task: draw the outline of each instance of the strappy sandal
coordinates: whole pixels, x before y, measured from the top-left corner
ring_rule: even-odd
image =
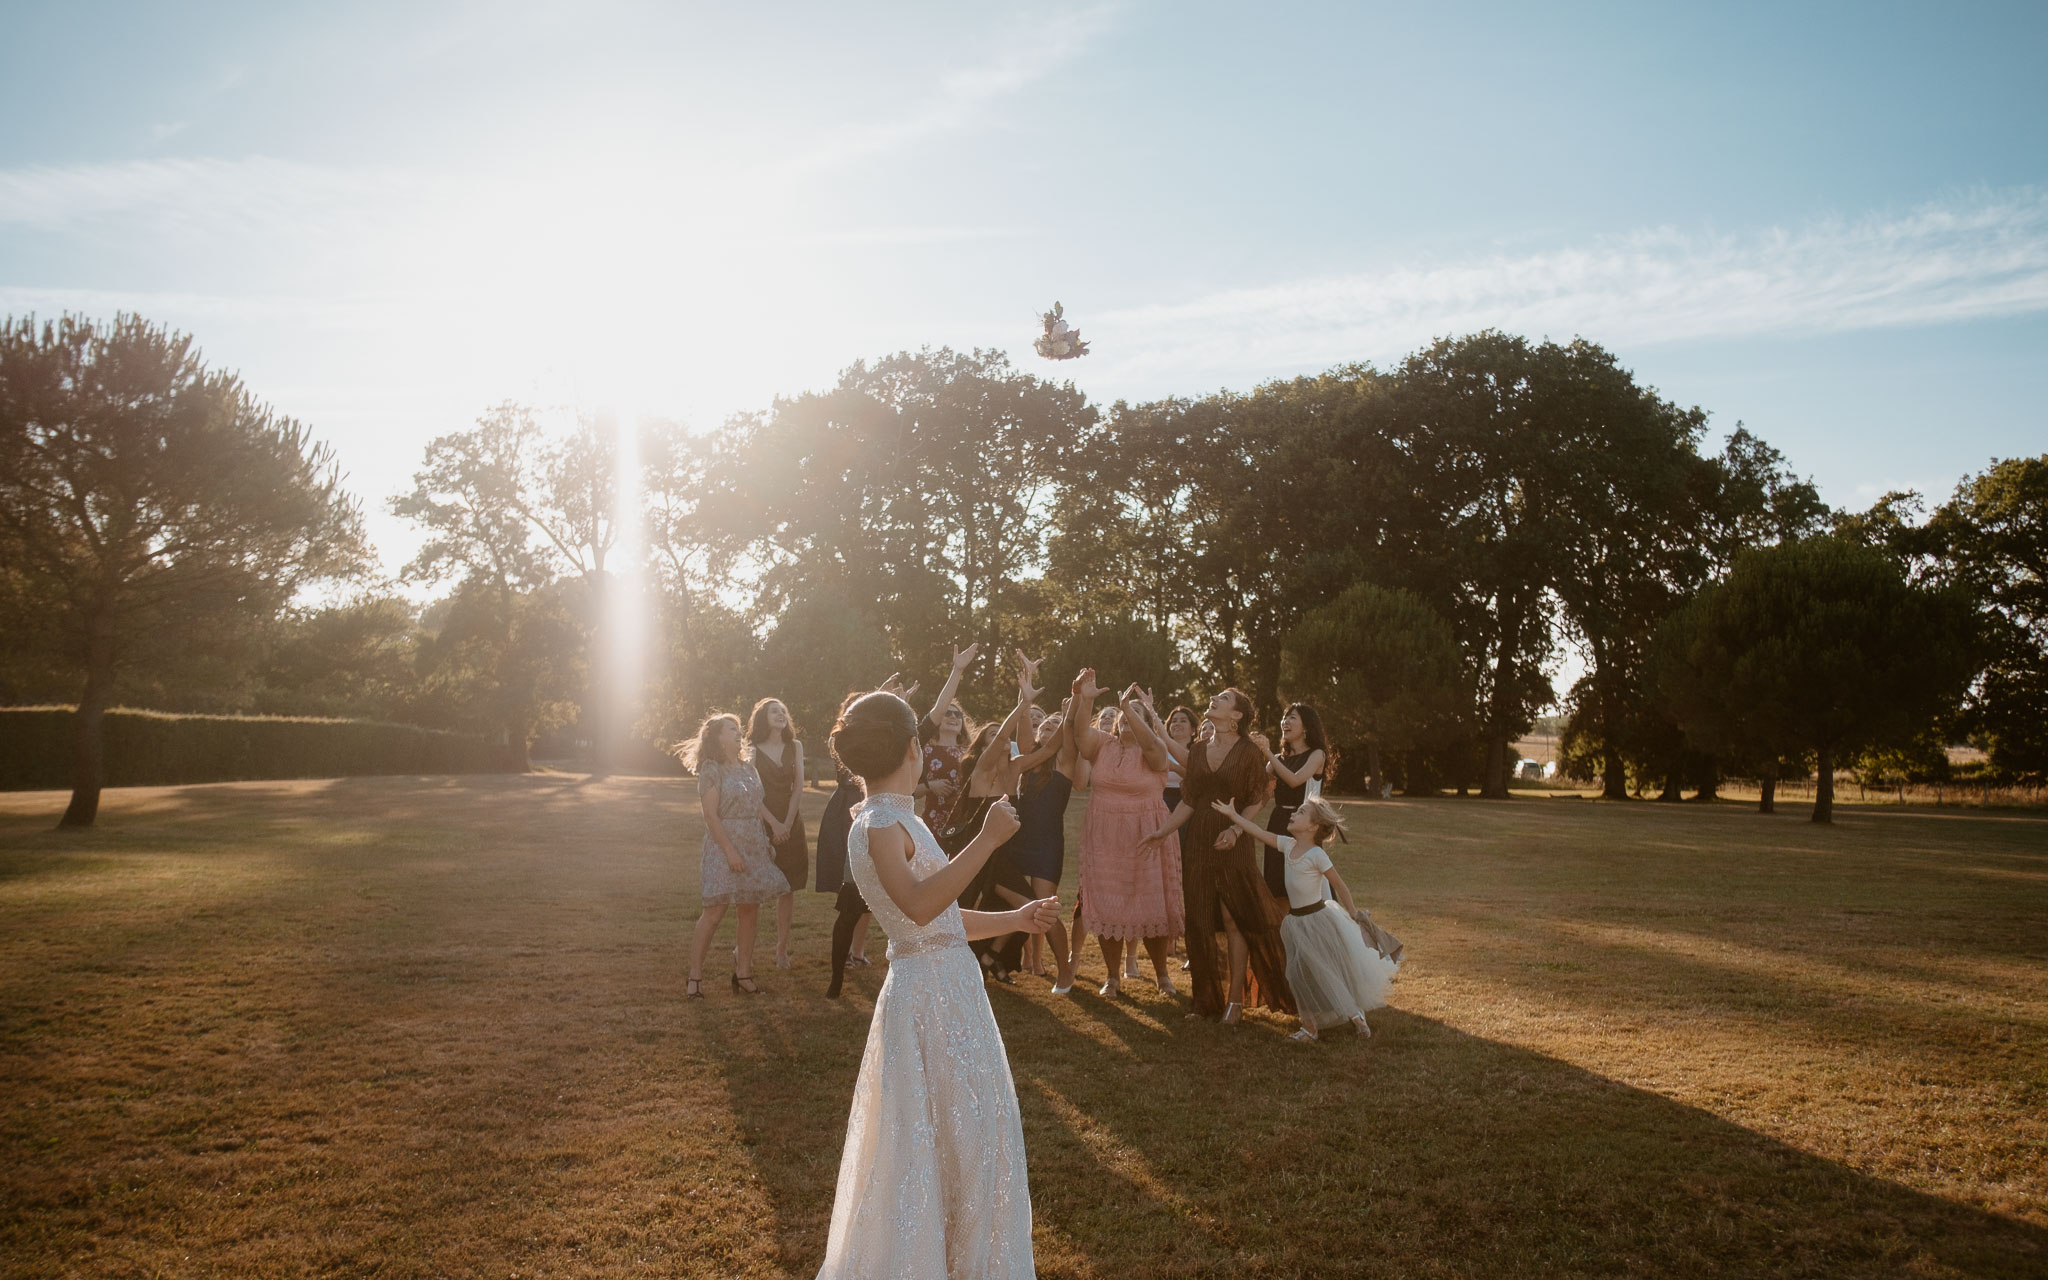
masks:
[[[759,994],[760,988],[755,983],[751,975],[745,976],[734,974],[731,978],[731,987],[735,991],[750,995]]]
[[[700,1000],[705,998],[701,989],[702,983],[701,978],[688,978],[686,982],[686,998]]]
[[[1287,1038],[1289,1042],[1302,1043],[1316,1043],[1319,1038],[1317,1034],[1305,1028],[1301,1028]]]

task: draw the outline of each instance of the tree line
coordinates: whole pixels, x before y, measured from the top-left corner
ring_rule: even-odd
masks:
[[[1740,426],[1709,450],[1706,415],[1643,388],[1603,347],[1487,332],[1435,342],[1386,371],[1358,364],[1236,392],[1097,407],[1075,388],[1015,369],[999,351],[926,350],[853,363],[829,390],[790,396],[705,432],[584,415],[563,433],[533,407],[506,403],[426,445],[412,488],[387,500],[425,536],[402,578],[441,592],[423,608],[374,580],[360,512],[324,446],[201,361],[190,339],[127,315],[112,322],[10,320],[0,335],[0,701],[61,700],[79,705],[72,821],[91,821],[98,716],[114,699],[168,709],[362,716],[485,733],[522,751],[548,734],[571,734],[615,766],[684,735],[706,711],[775,693],[816,733],[846,692],[890,672],[941,672],[954,642],[1039,653],[1180,699],[1235,684],[1271,719],[1287,699],[1322,708],[1350,782],[1506,795],[1514,744],[1547,706],[1563,705],[1567,764],[1614,795],[1712,793],[1720,776],[1821,777],[1820,818],[1838,765],[1939,772],[1952,742],[1979,742],[2000,775],[2037,779],[2048,764],[2048,614],[2042,603],[2048,457],[1998,461],[1932,510],[1904,493],[1862,512],[1835,511],[1764,441]],[[631,590],[654,623],[651,680],[626,712],[610,698],[616,593]],[[1004,693],[992,664],[962,691],[971,711],[994,711]],[[357,594],[320,608],[294,602],[323,579]],[[1568,690],[1551,682],[1568,645],[1586,673]]]

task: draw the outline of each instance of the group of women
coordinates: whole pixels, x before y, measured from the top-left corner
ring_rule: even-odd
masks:
[[[916,728],[922,762],[913,798],[940,850],[955,857],[982,832],[993,806],[1014,808],[1016,827],[958,894],[962,908],[1000,914],[1055,896],[1065,871],[1067,807],[1076,790],[1090,792],[1078,850],[1079,888],[1070,925],[1055,918],[1043,934],[1019,931],[977,939],[972,945],[989,977],[1011,983],[1019,972],[1041,972],[1049,950],[1054,994],[1070,992],[1087,933],[1098,938],[1108,975],[1100,994],[1114,998],[1144,951],[1160,991],[1177,994],[1172,946],[1184,937],[1193,1017],[1237,1022],[1248,1005],[1301,1016],[1303,1039],[1348,1020],[1368,1034],[1363,1013],[1378,1006],[1393,965],[1369,953],[1363,970],[1334,983],[1304,976],[1310,917],[1333,897],[1352,912],[1349,891],[1321,849],[1343,824],[1318,791],[1330,754],[1316,710],[1296,703],[1284,714],[1279,750],[1253,728],[1254,704],[1236,688],[1215,695],[1202,713],[1178,706],[1162,717],[1149,692],[1132,684],[1096,711],[1105,694],[1090,668],[1076,674],[1056,711],[1039,708],[1038,663],[1016,654],[1017,697],[1003,721],[976,727],[954,696],[979,649],[971,645],[955,653],[950,675]],[[772,698],[757,703],[744,736],[734,715],[712,716],[681,754],[696,774],[706,822],[703,911],[693,939],[688,994],[701,997],[704,956],[728,906],[740,916],[732,987],[753,993],[751,958],[759,906],[777,902],[776,965],[787,968],[791,889],[803,881],[808,860],[798,803],[804,756],[785,705]],[[842,764],[819,830],[816,887],[838,895],[828,995],[839,995],[846,970],[867,965],[868,903],[847,870],[847,839],[864,784]],[[1262,825],[1251,818],[1270,793],[1274,804]],[[910,699],[892,677],[883,690]]]

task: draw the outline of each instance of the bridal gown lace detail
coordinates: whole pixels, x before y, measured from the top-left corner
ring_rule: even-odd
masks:
[[[947,860],[907,796],[878,793],[856,808],[848,838],[848,869],[889,939],[889,969],[876,1003],[849,1117],[821,1280],[938,1280],[943,1277],[1034,1277],[1026,1162],[1015,1089],[1003,1044],[957,906],[950,906],[927,925],[917,926],[893,903],[877,879],[869,848],[869,829],[901,824],[913,838],[912,870],[921,878],[943,868]]]

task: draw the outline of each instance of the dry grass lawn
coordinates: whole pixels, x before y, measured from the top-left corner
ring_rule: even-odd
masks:
[[[1849,808],[1832,829],[1734,806],[1611,805],[1529,797],[1506,803],[1401,800],[1353,808],[1364,838],[1338,850],[1339,867],[1412,952],[1375,1038],[1290,1046],[1282,1020],[1188,1024],[1164,996],[1052,998],[1043,979],[990,991],[1015,1070],[1030,1156],[1040,1271],[1047,1276],[2044,1276],[2048,1259],[2048,820],[2026,814]],[[843,1003],[823,999],[830,900],[802,894],[795,970],[762,969],[762,997],[730,994],[719,949],[706,1002],[681,998],[701,831],[685,783],[543,776],[244,784],[110,793],[97,832],[51,833],[61,796],[0,797],[0,1276],[809,1276],[821,1257],[845,1116],[881,968],[854,975]]]

